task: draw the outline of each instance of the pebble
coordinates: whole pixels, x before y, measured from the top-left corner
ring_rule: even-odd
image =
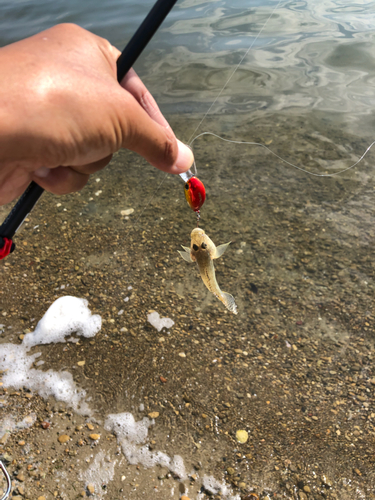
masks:
[[[90,484],[87,486],[87,490],[88,490],[90,494],[94,494],[95,490],[95,489],[94,485]]]
[[[307,493],[310,493],[311,491],[310,487],[307,485],[306,485],[303,487],[303,491]]]
[[[21,482],[24,482],[25,481],[25,477],[23,473],[21,471],[17,476],[17,480]]]
[[[157,411],[153,412],[150,412],[148,415],[149,418],[154,419],[158,418],[159,416],[159,412],[155,412]]]
[[[228,467],[227,469],[227,473],[230,475],[234,475],[235,473],[235,469],[231,467]]]
[[[46,500],[46,497],[44,496],[39,496],[37,500]]]
[[[94,430],[94,425],[90,423],[87,423],[87,428],[90,430]]]
[[[178,355],[183,358],[186,358],[186,354],[184,352],[180,352]]]
[[[92,433],[94,434],[91,434],[89,435],[90,439],[95,440],[101,439],[100,438],[100,434]]]
[[[76,364],[79,366],[84,366],[85,365],[85,361],[83,360],[84,361],[80,361]]]
[[[58,441],[61,443],[67,443],[70,439],[71,438],[67,435],[63,434],[64,435],[59,436]]]
[[[121,212],[120,212],[122,216],[127,216],[132,214],[133,212],[134,214],[134,209],[132,208],[128,208],[130,209],[121,210]]]
[[[321,477],[321,481],[323,485],[327,488],[331,488],[332,487],[332,483],[330,479],[325,475],[323,474]]]
[[[185,495],[182,495],[180,499],[181,500],[190,500],[190,498]]]
[[[239,443],[243,444],[247,442],[248,438],[248,432],[245,430],[237,430],[236,433],[236,439]]]

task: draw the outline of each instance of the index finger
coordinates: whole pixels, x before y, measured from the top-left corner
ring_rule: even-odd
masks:
[[[161,112],[155,100],[151,94],[133,69],[131,68],[125,76],[121,82],[121,86],[131,94],[154,121],[163,127],[168,128],[169,124]]]

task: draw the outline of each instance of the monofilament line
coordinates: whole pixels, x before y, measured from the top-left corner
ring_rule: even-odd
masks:
[[[205,119],[220,97],[227,86],[247,55],[252,48],[266,26],[269,20],[273,15],[278,8],[282,0],[279,0],[277,4],[274,8],[271,13],[266,20],[258,33],[234,69],[227,80],[217,96],[195,129],[192,134],[188,142],[188,146],[192,144],[192,139],[197,131],[200,127]]]
[[[375,140],[370,144],[362,155],[355,163],[348,167],[339,171],[333,173],[327,174],[323,174],[311,172],[288,161],[283,158],[274,152],[269,148],[262,143],[232,140],[224,138],[214,133],[210,132],[204,132],[193,138],[190,144],[193,144],[195,140],[205,135],[210,135],[215,137],[223,141],[236,144],[249,145],[259,146],[265,149],[284,163],[296,169],[313,176],[318,177],[332,177],[343,173],[353,168],[360,163],[370,150],[375,143]]]

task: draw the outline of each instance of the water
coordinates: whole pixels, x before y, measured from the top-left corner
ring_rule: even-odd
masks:
[[[160,414],[152,435],[154,449],[183,455],[187,468],[196,466],[197,481],[185,482],[190,498],[197,498],[204,473],[225,481],[243,498],[253,490],[261,498],[312,498],[369,499],[374,489],[373,464],[374,430],[374,239],[373,152],[354,169],[334,178],[314,178],[288,167],[259,147],[232,145],[205,135],[193,143],[199,174],[209,193],[202,214],[202,226],[217,245],[233,241],[225,255],[215,263],[219,285],[236,298],[240,313],[234,318],[204,287],[194,267],[181,260],[176,250],[187,244],[196,219],[185,203],[181,179],[165,176],[131,153],[119,152],[108,169],[93,178],[83,192],[58,199],[45,194],[17,237],[18,248],[3,268],[3,306],[6,341],[17,341],[17,334],[33,324],[29,318],[40,318],[53,299],[65,293],[89,298],[91,307],[107,321],[94,342],[66,348],[59,345],[43,348],[44,369],[71,369],[77,384],[88,392],[100,418],[109,413],[130,411],[139,419],[156,409]],[[182,141],[207,130],[229,138],[263,143],[286,159],[313,172],[332,173],[353,164],[375,137],[373,120],[375,61],[373,2],[280,2],[250,2],[206,2],[187,0],[178,3],[135,67]],[[105,37],[121,50],[150,7],[151,3],[2,2],[0,23],[1,43],[11,42],[58,22],[73,21]],[[174,479],[156,479],[168,471],[137,471],[130,467],[125,476],[143,479],[138,489],[117,478],[107,487],[112,498],[122,486],[126,499],[179,497]],[[147,314],[153,309],[175,321],[174,327],[159,334],[147,322]],[[251,44],[251,50],[198,130],[198,124]],[[235,430],[246,429],[250,437],[245,446],[235,443]],[[73,368],[80,359],[86,359],[84,371]],[[127,220],[120,212],[127,208],[135,208]]]

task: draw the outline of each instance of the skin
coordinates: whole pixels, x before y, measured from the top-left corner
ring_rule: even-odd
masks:
[[[166,172],[178,174],[188,170],[193,162],[193,155],[190,149],[178,141],[152,96],[132,69],[119,85],[116,76],[116,61],[121,53],[107,41],[73,24],[61,24],[31,37],[0,49],[0,204],[8,203],[20,195],[33,180],[45,189],[56,194],[65,194],[82,189],[90,175],[105,167],[109,162],[113,153],[122,148],[127,148],[143,156],[149,163]]]

